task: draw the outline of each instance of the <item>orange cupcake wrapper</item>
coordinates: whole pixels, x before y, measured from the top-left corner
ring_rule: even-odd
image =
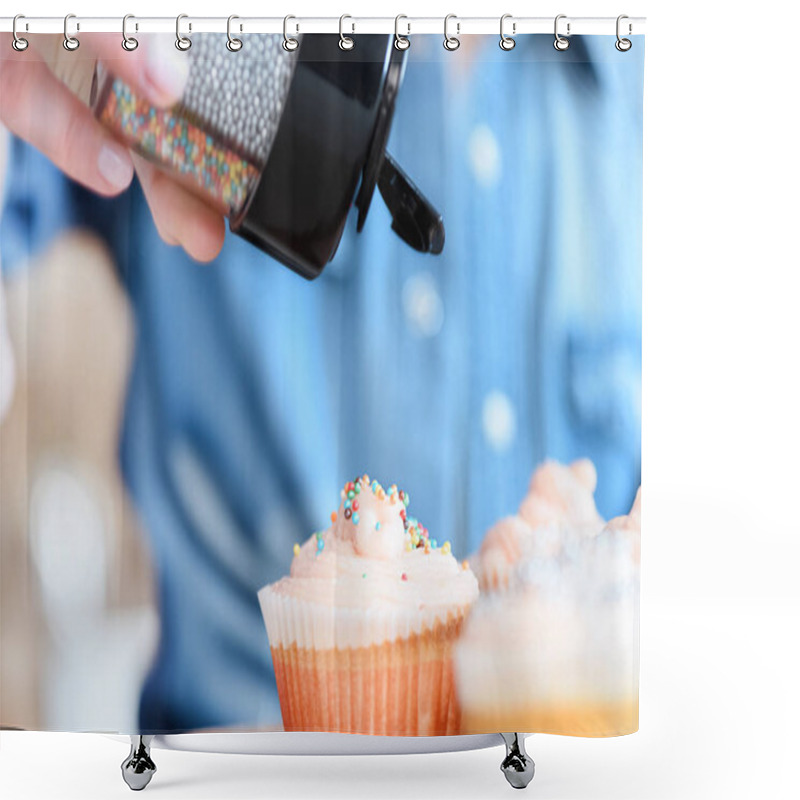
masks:
[[[451,650],[461,628],[464,615],[458,615],[432,629],[389,642],[357,648],[317,650],[290,645],[271,648],[284,726],[286,731],[318,731],[401,736],[455,735],[461,732],[461,714],[457,701]]]

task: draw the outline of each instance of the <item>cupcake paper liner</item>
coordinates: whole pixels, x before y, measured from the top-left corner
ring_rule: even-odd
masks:
[[[279,595],[267,587],[259,594],[270,643],[284,727],[288,731],[318,731],[401,736],[451,735],[460,733],[460,711],[457,703],[452,656],[453,646],[460,632],[466,609],[450,609],[442,620],[433,618],[422,625],[404,610],[367,610],[338,609]],[[357,640],[374,642],[354,647]]]

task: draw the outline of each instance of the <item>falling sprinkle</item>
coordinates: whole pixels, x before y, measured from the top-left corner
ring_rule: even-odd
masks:
[[[402,573],[401,578],[402,581],[407,581],[408,579],[408,578],[406,573]]]
[[[357,512],[352,514],[352,521],[354,525],[358,525],[359,521],[359,515]]]
[[[337,521],[337,516],[338,516],[336,511],[332,511],[330,516],[331,522],[334,523]]]
[[[293,548],[293,552],[295,557],[299,555],[300,551],[300,545],[296,543],[295,543]]]
[[[448,556],[451,552],[451,545],[449,541],[446,541],[443,545],[441,549],[443,554]]]

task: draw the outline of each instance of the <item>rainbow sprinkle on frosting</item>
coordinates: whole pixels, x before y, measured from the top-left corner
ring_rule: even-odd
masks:
[[[358,497],[362,492],[371,491],[380,501],[392,504],[402,504],[399,514],[403,522],[406,538],[405,551],[422,550],[426,555],[436,551],[444,555],[450,555],[452,550],[450,541],[446,541],[440,547],[436,539],[432,539],[427,528],[407,513],[410,500],[409,493],[400,489],[393,483],[387,490],[376,480],[370,481],[369,475],[365,474],[346,483],[340,493],[344,517],[354,525],[359,525],[359,502]],[[314,533],[316,540],[316,554],[319,555],[324,549],[323,532]],[[336,523],[339,515],[335,509],[330,515],[331,524]],[[294,544],[294,556],[300,553],[300,545]],[[376,522],[374,527],[376,532],[380,532],[382,523]]]

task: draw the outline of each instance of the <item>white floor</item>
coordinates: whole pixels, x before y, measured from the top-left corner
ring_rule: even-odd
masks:
[[[537,774],[527,793],[538,798],[581,798],[625,800],[762,797],[776,800],[798,797],[800,779],[794,766],[800,743],[797,721],[800,710],[800,665],[796,641],[800,614],[800,601],[788,599],[767,602],[718,603],[710,599],[679,610],[642,605],[641,730],[633,736],[610,740],[586,740],[546,736],[529,738],[529,750],[537,764]],[[159,798],[297,798],[346,797],[350,800],[382,798],[474,798],[509,797],[511,792],[498,769],[503,750],[497,748],[484,751],[423,756],[289,757],[203,755],[155,750],[158,771],[146,793]],[[118,768],[128,748],[99,735],[4,732],[0,736],[0,797],[21,800],[28,798],[104,798],[128,795]]]

